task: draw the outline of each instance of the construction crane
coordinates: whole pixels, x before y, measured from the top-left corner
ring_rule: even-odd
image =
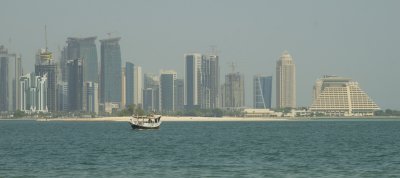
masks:
[[[109,39],[110,37],[111,39],[112,34],[114,34],[118,32],[116,31],[111,31],[113,32],[108,32],[106,33]]]

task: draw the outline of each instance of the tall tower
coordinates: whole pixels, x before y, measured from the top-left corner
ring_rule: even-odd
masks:
[[[160,111],[167,113],[175,111],[175,105],[174,107],[175,101],[175,82],[177,78],[177,75],[175,71],[161,71],[160,78]]]
[[[174,101],[174,107],[175,111],[182,111],[184,108],[184,80],[182,79],[177,79],[175,80],[175,84]]]
[[[244,107],[245,103],[244,81],[244,76],[238,72],[233,72],[228,74],[225,76],[224,95],[225,93],[224,100],[224,107],[231,108],[233,108]]]
[[[185,66],[184,91],[184,100],[185,108],[190,109],[200,107],[201,99],[201,78],[202,72],[201,74],[202,67],[201,69],[202,59],[205,57],[201,54],[197,53],[192,53],[194,54],[185,54]]]
[[[143,84],[144,82],[143,97],[143,109],[147,111],[158,111],[159,109],[159,85],[159,77],[158,75],[146,73],[145,75],[144,73],[144,79]],[[182,94],[183,96],[183,91]]]
[[[134,99],[133,101],[136,106],[140,106],[141,107],[143,103],[143,93],[142,95],[143,89],[143,85],[142,70],[141,66],[135,66],[134,69],[134,83],[133,88],[134,86],[133,92],[134,90],[133,95]]]
[[[98,63],[97,50],[96,46],[95,41],[98,37],[76,38],[71,37],[67,39],[66,56],[67,60],[74,60],[78,58],[82,59],[83,73],[83,80],[85,81],[89,81],[98,82]]]
[[[57,66],[54,61],[52,55],[52,53],[48,51],[46,46],[46,49],[40,49],[37,54],[36,56],[35,73],[36,76],[43,76],[47,74],[48,89],[47,90],[47,105],[48,109],[50,112],[58,110],[57,109],[57,95],[56,91],[57,87]]]
[[[124,108],[127,106],[126,103],[126,67],[122,67],[121,82],[121,106],[119,107]]]
[[[78,58],[76,59],[67,61],[68,77],[68,95],[67,93],[68,99],[68,107],[70,111],[82,111],[83,109],[83,104],[82,106],[83,100],[83,83],[84,85],[83,78],[83,68],[82,61]]]
[[[120,38],[112,38],[100,40],[101,44],[101,59],[100,82],[100,103],[116,103],[120,104],[121,100],[121,54],[119,42]]]
[[[200,104],[201,102],[201,108],[209,109],[210,108],[215,108],[219,107],[219,57],[216,55],[209,55],[202,58],[201,69],[201,99]]]
[[[262,109],[271,108],[271,104],[272,86],[272,76],[268,76],[256,75],[253,79],[253,107]]]
[[[126,87],[125,91],[125,95],[126,99],[125,98],[126,106],[128,106],[134,104],[134,64],[130,62],[126,62],[125,67],[125,87]]]
[[[19,108],[20,104],[19,103],[20,94],[19,89],[20,87],[19,78],[22,74],[21,59],[20,55],[13,54],[8,52],[8,50],[4,46],[0,46],[0,111],[13,111]]]
[[[277,61],[276,70],[276,107],[279,108],[287,108],[285,107],[295,108],[296,106],[296,82],[295,65],[293,61],[292,57],[287,51],[283,51],[285,52],[279,57],[281,58]]]

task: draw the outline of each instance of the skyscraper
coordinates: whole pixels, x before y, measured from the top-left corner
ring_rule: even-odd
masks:
[[[158,108],[156,109],[155,105],[156,103],[154,102],[159,100],[155,100],[155,92],[153,88],[145,88],[147,89],[143,89],[143,110],[148,111],[153,111],[158,110]]]
[[[100,82],[100,103],[116,103],[120,104],[121,100],[121,54],[119,42],[120,38],[111,38],[109,39],[100,40],[101,44],[101,59]]]
[[[58,91],[57,102],[58,104],[57,109],[59,111],[65,111],[63,112],[69,111],[69,106],[68,89],[68,82],[64,81],[61,81],[61,82],[57,84]],[[68,76],[64,77],[67,78]]]
[[[182,111],[184,108],[184,80],[182,79],[177,79],[175,80],[174,99],[175,111]]]
[[[141,66],[135,66],[134,69],[134,74],[133,79],[134,77],[133,94],[134,104],[141,107],[143,103],[143,95],[142,93],[143,89],[143,85],[142,70]]]
[[[200,104],[201,102],[201,108],[209,109],[210,108],[215,108],[219,107],[219,57],[216,55],[210,55],[202,58],[201,69],[201,99]]]
[[[146,73],[145,75],[144,73],[144,79],[143,84],[144,82],[143,97],[143,109],[147,111],[158,111],[159,109],[159,76],[154,74],[150,74]]]
[[[185,108],[189,109],[198,108],[200,107],[201,95],[201,70],[202,59],[205,57],[201,54],[195,53],[191,54],[185,54],[185,71],[184,86],[185,84],[184,90],[185,88],[184,95],[184,100]]]
[[[253,107],[257,109],[262,109],[271,108],[271,104],[272,86],[272,76],[268,76],[256,75],[253,79]]]
[[[175,103],[175,80],[177,79],[177,75],[175,71],[161,71],[160,78],[160,101],[161,105],[160,106],[160,110],[164,113],[169,113],[175,111],[174,105]]]
[[[82,61],[78,58],[73,60],[69,60],[67,64],[68,74],[68,104],[69,111],[82,111],[83,109],[82,105],[83,101],[83,96],[82,98],[83,90],[83,66]]]
[[[134,64],[130,62],[126,62],[125,69],[125,84],[126,90],[125,88],[126,95],[125,93],[126,99],[125,98],[126,103],[126,107],[127,106],[134,104]]]
[[[224,107],[229,108],[237,108],[244,107],[245,105],[245,101],[244,80],[244,76],[238,72],[232,72],[234,73],[230,73],[225,76],[225,83],[224,90],[225,95],[224,100]]]
[[[0,111],[13,111],[19,108],[20,104],[19,103],[20,94],[19,90],[20,86],[19,82],[19,78],[22,74],[21,56],[16,54],[10,53],[8,51],[4,46],[0,46]]]
[[[98,114],[99,113],[99,109],[98,92],[99,88],[98,87],[98,83],[88,81],[84,83],[83,92],[83,109],[84,111]]]
[[[283,51],[285,52],[279,57],[281,58],[277,61],[276,70],[276,102],[277,108],[284,108],[288,107],[291,108],[295,108],[296,106],[296,82],[295,65],[293,61],[292,57],[287,51]]]
[[[21,87],[20,91],[21,95],[20,102],[20,107],[21,111],[28,112],[26,113],[35,112],[48,112],[47,101],[47,73],[43,76],[37,76],[33,73],[28,73],[27,75],[21,76],[19,82]]]
[[[36,58],[35,71],[35,75],[38,76],[43,76],[47,73],[47,80],[48,84],[47,85],[47,105],[49,112],[56,111],[57,107],[57,95],[56,91],[57,87],[57,66],[54,62],[53,60],[52,53],[47,50],[47,48],[45,49],[40,49],[37,53]]]
[[[83,70],[83,80],[86,81],[90,81],[97,82],[98,80],[98,63],[97,50],[96,46],[95,41],[98,37],[76,38],[71,37],[67,39],[67,46],[66,51],[67,49],[67,60],[73,60],[79,58],[82,60]]]
[[[122,67],[121,82],[121,108],[125,108],[127,106],[126,103],[126,67]]]

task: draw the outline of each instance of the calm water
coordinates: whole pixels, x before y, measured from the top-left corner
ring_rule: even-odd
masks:
[[[24,121],[0,121],[0,177],[134,177],[214,177],[222,176],[247,177],[400,177],[400,121],[364,121],[252,122],[164,122],[160,130],[146,131],[135,131],[131,129],[128,123],[112,122],[46,122]]]

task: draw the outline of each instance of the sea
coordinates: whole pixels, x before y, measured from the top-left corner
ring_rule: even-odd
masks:
[[[50,122],[24,121],[0,121],[0,177],[400,177],[400,120],[382,119],[324,119],[326,120],[251,122],[164,122],[159,130],[132,130],[129,124],[125,122]]]

